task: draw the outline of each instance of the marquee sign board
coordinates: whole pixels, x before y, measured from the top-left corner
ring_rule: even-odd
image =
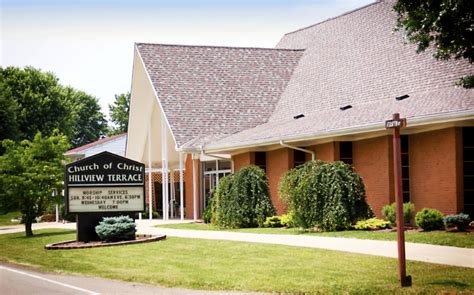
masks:
[[[65,168],[65,201],[67,213],[100,213],[123,212],[141,212],[145,210],[145,189],[144,187],[145,165],[141,163],[107,152],[102,153],[68,164]]]

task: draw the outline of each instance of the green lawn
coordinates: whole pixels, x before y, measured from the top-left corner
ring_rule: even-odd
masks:
[[[413,287],[401,289],[397,286],[397,259],[370,256],[315,249],[225,241],[215,241],[195,239],[170,238],[159,242],[115,247],[69,250],[44,250],[44,244],[73,239],[75,231],[55,230],[47,230],[35,231],[35,237],[25,238],[24,233],[0,235],[0,261],[29,265],[43,270],[87,275],[174,287],[211,290],[237,290],[271,292],[346,293],[353,294],[408,293],[432,293],[461,291],[466,292],[474,292],[474,269],[453,267],[412,261],[407,262],[408,274],[413,276]]]
[[[178,224],[158,225],[157,227],[180,229],[203,230],[215,230],[241,232],[269,234],[286,234],[307,235],[322,236],[339,237],[365,239],[378,240],[397,240],[396,232],[366,231],[351,231],[329,232],[314,232],[291,228],[253,228],[231,229],[223,229],[212,225],[199,223],[187,223],[185,224]],[[433,232],[422,232],[408,231],[405,235],[407,242],[423,243],[468,248],[474,248],[474,234],[470,233],[435,231]]]
[[[17,218],[21,216],[21,213],[19,212],[12,212],[2,215],[0,215],[0,226],[16,225],[21,224],[18,222],[12,222],[11,220],[15,218]]]

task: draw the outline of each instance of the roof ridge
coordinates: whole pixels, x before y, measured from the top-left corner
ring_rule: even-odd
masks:
[[[373,5],[382,3],[384,1],[382,0],[375,0],[375,2],[368,4],[343,13],[334,17],[329,18],[311,25],[292,31],[284,34],[284,36],[291,34],[308,29],[319,25],[327,22],[353,13],[366,8]]]
[[[143,42],[136,42],[135,44],[136,46],[141,45],[153,45],[157,46],[178,47],[186,47],[207,48],[221,48],[230,49],[243,50],[247,49],[254,50],[260,50],[279,51],[303,51],[306,49],[294,49],[282,48],[260,47],[244,47],[230,46],[208,45],[196,45],[174,44],[155,43]]]
[[[98,145],[103,144],[110,141],[127,135],[127,133],[120,133],[122,134],[118,134],[103,138],[98,140],[69,150],[64,153],[67,154],[84,150],[85,149]]]

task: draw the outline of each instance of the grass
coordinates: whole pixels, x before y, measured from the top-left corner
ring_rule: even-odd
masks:
[[[21,222],[13,222],[10,220],[19,218],[21,215],[21,213],[19,212],[11,212],[6,214],[0,215],[0,226],[18,225]]]
[[[292,228],[252,228],[230,229],[223,229],[213,225],[198,223],[187,223],[183,224],[175,224],[159,225],[156,227],[179,229],[225,231],[268,234],[285,234],[304,235],[325,236],[336,237],[353,238],[375,240],[390,240],[397,241],[396,232],[374,231],[358,231],[354,230],[350,231],[330,232],[314,232]],[[405,238],[407,242],[421,243],[430,244],[469,248],[474,248],[474,234],[472,233],[435,231],[431,232],[424,232],[406,231]]]
[[[465,292],[474,292],[474,269],[463,268],[409,261],[407,263],[407,273],[413,276],[413,286],[409,288],[399,289],[397,277],[397,263],[395,259],[315,249],[225,241],[215,241],[196,239],[170,238],[159,242],[115,247],[69,250],[47,250],[43,248],[45,244],[67,240],[74,238],[74,231],[55,229],[35,231],[35,237],[26,238],[23,233],[0,235],[0,261],[27,265],[48,271],[72,273],[167,286],[209,290],[232,290],[274,292],[341,293],[360,294],[414,293]]]

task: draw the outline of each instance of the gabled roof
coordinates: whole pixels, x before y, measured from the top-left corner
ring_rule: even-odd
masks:
[[[303,52],[302,50],[296,49],[245,48],[227,47],[170,45],[137,43],[136,47],[147,71],[170,126],[178,147],[202,144],[203,138],[214,138],[232,134],[267,122],[287,84]]]
[[[121,134],[115,135],[97,140],[97,141],[89,143],[85,145],[74,148],[69,150],[64,153],[64,155],[85,154],[89,149],[96,148],[102,145],[104,145],[110,142],[123,138],[127,136],[127,133],[123,133]],[[104,151],[106,151],[105,148]]]
[[[207,144],[205,150],[215,150],[238,147],[254,144],[268,144],[280,140],[288,140],[310,136],[316,137],[320,135],[335,134],[340,131],[359,128],[361,133],[366,126],[380,126],[383,130],[384,122],[396,111],[414,121],[430,118],[433,122],[457,113],[474,119],[474,90],[458,88],[454,83],[462,77],[474,73],[474,67],[465,60],[437,61],[432,55],[432,51],[416,54],[416,45],[407,44],[402,32],[394,32],[396,15],[392,8],[393,0],[374,3],[332,19],[320,23],[285,35],[276,48],[297,49],[306,49],[268,122],[256,127]],[[408,94],[411,98],[396,102],[395,97]],[[338,108],[352,104],[352,109],[342,111]],[[306,117],[294,121],[294,116],[301,113]]]

